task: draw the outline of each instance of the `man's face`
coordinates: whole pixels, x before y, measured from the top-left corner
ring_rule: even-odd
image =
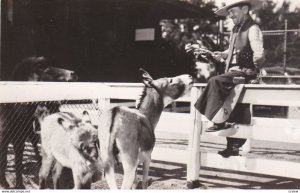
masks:
[[[229,17],[234,21],[232,22],[236,25],[240,24],[244,21],[245,17],[245,16],[248,12],[248,6],[235,6],[237,7],[233,7],[229,9],[228,8]]]

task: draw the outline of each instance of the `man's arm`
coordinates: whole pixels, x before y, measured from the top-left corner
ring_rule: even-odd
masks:
[[[216,51],[214,52],[214,56],[213,56],[216,60],[220,61],[221,59],[226,60],[226,59],[228,56],[229,52],[229,48],[227,49],[226,50],[221,52],[222,51]],[[231,41],[231,39],[233,35],[233,33],[231,32],[229,40],[230,43]]]
[[[263,36],[262,32],[259,27],[258,25],[254,25],[250,27],[249,32],[248,38],[249,38],[250,45],[253,51],[253,61],[255,66],[259,68],[264,61],[265,61],[263,43]]]

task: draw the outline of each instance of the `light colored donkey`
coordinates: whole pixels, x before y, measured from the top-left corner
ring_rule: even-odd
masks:
[[[161,114],[164,108],[173,101],[189,92],[194,81],[190,75],[183,75],[171,78],[161,78],[154,81],[151,77],[145,70],[140,69],[143,79],[145,85],[142,96],[136,109],[132,109],[125,107],[114,107],[101,116],[98,129],[98,134],[100,145],[100,159],[103,165],[107,183],[111,189],[117,189],[114,173],[114,166],[115,160],[120,160],[123,166],[124,173],[124,177],[121,189],[127,189],[136,188],[137,182],[137,178],[136,171],[139,163],[143,163],[143,175],[142,188],[146,189],[148,185],[148,174],[151,158],[151,154],[155,144],[155,137],[154,130],[159,120]]]
[[[73,114],[68,112],[59,112],[45,117],[41,122],[41,136],[42,158],[42,164],[39,175],[40,187],[42,189],[46,188],[46,181],[51,171],[53,164],[55,164],[55,172],[53,178],[54,188],[58,188],[58,183],[63,167],[71,168],[72,170],[74,182],[74,189],[90,188],[93,174],[99,169],[98,164],[99,164],[98,157],[98,148],[96,144],[98,137],[97,129],[91,124],[88,113],[85,110],[81,119],[77,117]]]

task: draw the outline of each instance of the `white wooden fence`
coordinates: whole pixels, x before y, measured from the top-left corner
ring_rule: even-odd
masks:
[[[191,92],[188,96],[179,99],[178,101],[190,102],[190,114],[184,113],[163,113],[158,125],[158,129],[167,131],[175,130],[189,133],[189,141],[186,160],[187,166],[187,181],[192,183],[197,181],[199,177],[199,170],[203,166],[257,173],[296,178],[300,179],[300,163],[284,161],[259,159],[242,157],[232,157],[225,159],[219,155],[212,153],[200,152],[200,145],[201,137],[208,133],[202,132],[206,125],[207,119],[195,110],[194,105],[206,85],[204,84],[195,84]],[[134,100],[138,98],[141,92],[143,85],[134,83],[70,83],[16,82],[0,82],[0,103],[30,102],[37,101],[70,100],[93,99],[98,99],[99,107],[104,110],[110,106],[110,99],[127,99]],[[300,143],[300,119],[296,120],[275,118],[258,118],[252,117],[252,123],[249,125],[238,125],[234,128],[216,132],[212,135],[223,137],[227,136],[271,141],[295,143]],[[245,85],[245,88],[239,100],[239,103],[248,103],[252,105],[295,106],[300,108],[300,86],[292,85]]]
[[[217,132],[210,133],[202,132],[205,128],[205,124],[208,120],[197,111],[193,106],[203,90],[205,85],[195,85],[192,90],[191,97],[191,119],[192,123],[189,136],[189,145],[188,149],[189,153],[189,158],[187,166],[187,178],[188,182],[196,182],[199,177],[199,171],[202,166],[249,172],[295,178],[300,179],[300,163],[290,162],[286,161],[270,160],[255,158],[249,158],[236,156],[228,158],[223,158],[219,155],[212,153],[200,152],[200,145],[201,137],[205,135],[212,135],[224,137],[229,137],[246,138],[250,139],[248,145],[251,145],[251,139],[270,141],[294,143],[300,143],[300,119],[296,119],[266,118],[251,117],[252,120],[250,125],[237,125],[233,128],[228,129]],[[300,107],[300,85],[245,85],[245,88],[239,100],[239,103],[247,103],[251,105],[291,106]]]

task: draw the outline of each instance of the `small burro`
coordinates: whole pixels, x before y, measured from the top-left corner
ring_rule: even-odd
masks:
[[[182,75],[170,78],[161,78],[154,80],[152,78],[145,70],[140,69],[143,81],[145,86],[139,102],[136,109],[132,109],[118,106],[111,109],[100,117],[100,120],[98,130],[98,134],[100,145],[100,157],[101,165],[104,167],[105,177],[110,189],[117,189],[114,172],[114,165],[116,160],[121,162],[124,170],[124,176],[121,189],[133,189],[138,186],[136,171],[139,163],[143,163],[143,173],[142,188],[146,189],[148,185],[148,174],[152,151],[155,144],[155,137],[154,130],[158,122],[163,109],[172,102],[182,96],[189,92],[192,87],[193,79],[191,75]]]
[[[82,118],[79,118],[72,113],[68,112],[58,112],[41,119],[41,137],[42,159],[42,163],[39,174],[39,181],[41,189],[47,188],[47,178],[52,170],[53,185],[55,189],[59,189],[59,182],[63,167],[66,167],[72,169],[74,184],[74,189],[90,189],[93,175],[95,172],[100,170],[98,158],[98,148],[99,150],[97,131],[96,127],[92,124],[87,111],[83,111]],[[55,163],[55,170],[51,169]]]

